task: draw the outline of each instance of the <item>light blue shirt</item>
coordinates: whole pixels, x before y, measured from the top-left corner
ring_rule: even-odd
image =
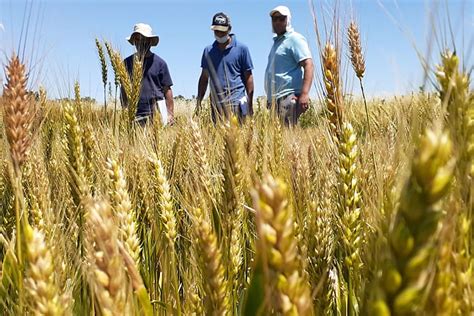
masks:
[[[265,90],[268,100],[281,98],[290,94],[300,94],[303,83],[303,70],[299,63],[306,59],[311,58],[311,53],[307,42],[303,35],[293,31],[274,37],[274,42],[268,57],[268,62],[265,74]]]

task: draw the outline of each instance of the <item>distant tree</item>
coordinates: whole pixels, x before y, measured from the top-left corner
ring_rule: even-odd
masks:
[[[96,103],[96,99],[94,98],[88,97],[85,97],[81,98],[81,101],[89,103]]]

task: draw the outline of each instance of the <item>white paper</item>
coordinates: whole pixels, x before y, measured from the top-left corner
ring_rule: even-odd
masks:
[[[167,111],[166,102],[165,100],[159,100],[157,103],[159,112],[160,112],[162,123],[164,125],[166,125],[168,121],[168,115]]]
[[[244,96],[239,100],[240,104],[240,109],[243,116],[247,115],[249,111],[248,101],[247,96]]]

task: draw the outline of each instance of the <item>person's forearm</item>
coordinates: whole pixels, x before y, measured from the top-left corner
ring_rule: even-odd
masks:
[[[207,88],[208,81],[206,77],[201,75],[199,79],[198,86],[198,92],[197,97],[198,101],[202,100],[204,98]]]
[[[254,91],[254,85],[253,76],[249,76],[249,77],[246,81],[246,89],[247,95],[250,101],[251,100],[253,99]]]
[[[253,104],[254,86],[253,76],[252,74],[248,76],[246,80],[246,86],[245,84],[248,100],[249,110],[250,114],[253,114]]]
[[[304,67],[304,72],[303,83],[302,87],[301,94],[309,94],[309,92],[311,88],[314,72],[314,67],[311,59],[310,59],[305,62]]]
[[[174,102],[173,93],[171,88],[169,88],[165,93],[165,97],[166,105],[168,113],[170,116],[174,116]]]

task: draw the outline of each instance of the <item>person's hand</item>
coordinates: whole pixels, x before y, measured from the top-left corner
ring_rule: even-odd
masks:
[[[194,117],[200,114],[201,108],[201,100],[198,99],[196,103],[196,106],[194,111],[193,116]]]
[[[254,112],[253,107],[253,103],[250,99],[248,103],[249,115],[252,116],[253,116]]]
[[[173,114],[169,114],[168,117],[168,125],[170,126],[174,125],[175,121],[174,116]]]
[[[295,97],[302,108],[305,112],[308,108],[309,104],[309,94],[305,93],[306,94],[301,94],[298,99]]]

